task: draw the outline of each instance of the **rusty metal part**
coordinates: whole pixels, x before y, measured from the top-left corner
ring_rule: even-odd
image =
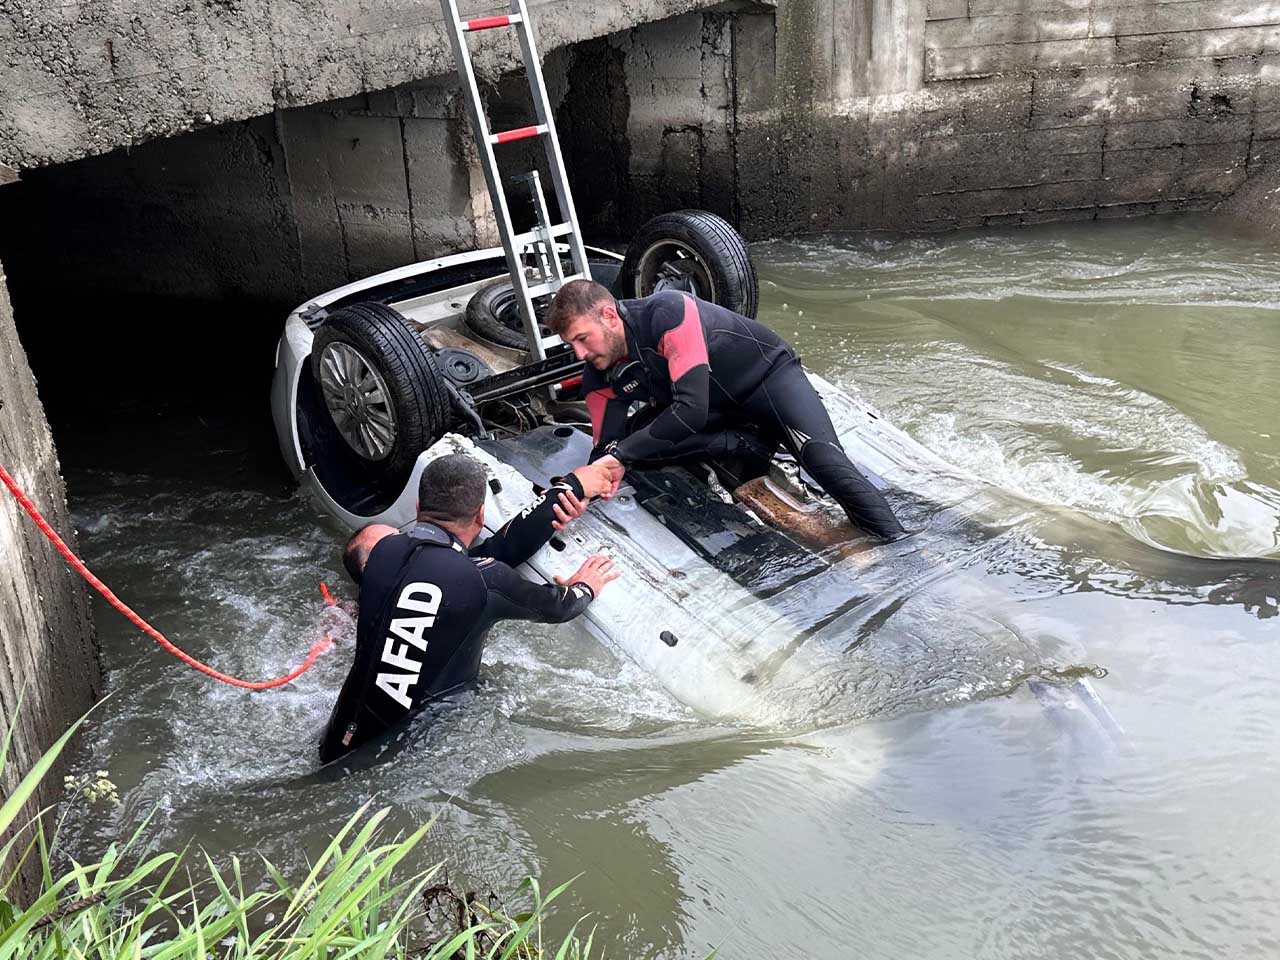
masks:
[[[765,522],[826,559],[850,556],[866,552],[875,545],[875,540],[859,528],[853,527],[844,515],[815,500],[797,498],[767,475],[742,484],[733,491],[733,496]]]

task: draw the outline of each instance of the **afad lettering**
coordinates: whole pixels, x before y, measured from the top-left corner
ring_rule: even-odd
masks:
[[[415,582],[404,586],[397,603],[397,610],[416,613],[421,615],[392,619],[381,662],[408,672],[378,673],[375,685],[404,708],[411,709],[413,701],[408,691],[419,681],[423,661],[413,658],[411,646],[425,652],[429,643],[424,633],[433,627],[442,595],[441,589],[432,583]]]

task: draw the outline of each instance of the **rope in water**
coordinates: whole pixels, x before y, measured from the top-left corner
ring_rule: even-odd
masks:
[[[191,667],[223,683],[251,690],[266,690],[282,686],[294,680],[313,666],[319,655],[331,645],[331,639],[327,636],[313,644],[304,662],[291,672],[277,679],[266,681],[248,681],[225,674],[197,660],[176,646],[116,596],[76,555],[48,523],[1,463],[0,479],[39,528],[72,567],[114,607],[145,633],[153,638],[166,650]],[[320,590],[328,605],[337,605],[326,585],[321,582]]]

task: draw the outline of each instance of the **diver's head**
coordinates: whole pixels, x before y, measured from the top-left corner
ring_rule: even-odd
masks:
[[[433,523],[456,535],[468,547],[482,529],[487,481],[485,470],[476,460],[463,454],[449,454],[431,461],[422,472],[419,485],[418,516],[419,521]]]
[[[356,584],[361,583],[365,567],[374,546],[384,538],[397,533],[397,529],[389,525],[374,523],[360,529],[349,539],[343,550],[343,563],[346,570]]]
[[[550,329],[573,348],[576,356],[599,370],[606,370],[627,355],[627,348],[623,323],[615,299],[603,285],[590,280],[575,280],[563,285],[555,296],[547,316],[547,323]]]

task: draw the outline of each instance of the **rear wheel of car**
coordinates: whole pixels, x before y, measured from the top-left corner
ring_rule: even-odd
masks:
[[[727,221],[712,213],[696,210],[684,210],[658,215],[643,225],[629,245],[621,271],[622,295],[626,298],[637,298],[672,289],[688,293],[752,318],[756,317],[759,297],[757,275],[743,239]]]
[[[355,453],[386,476],[407,475],[418,455],[447,430],[451,417],[450,399],[437,362],[402,315],[392,308],[380,303],[357,303],[333,311],[316,333],[311,354],[312,371],[326,406],[342,438]]]

